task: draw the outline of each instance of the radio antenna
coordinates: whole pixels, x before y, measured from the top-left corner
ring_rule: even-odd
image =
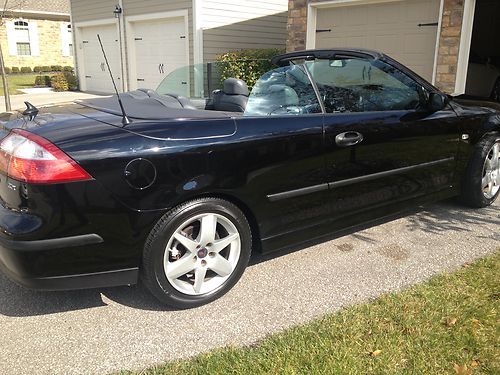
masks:
[[[126,125],[131,123],[131,121],[126,114],[125,110],[118,91],[115,82],[105,51],[99,34],[97,34],[97,36],[103,55],[109,72],[114,89],[117,96],[119,105],[122,113],[122,125]]]

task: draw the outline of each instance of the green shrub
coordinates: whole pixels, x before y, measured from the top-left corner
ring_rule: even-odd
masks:
[[[20,69],[17,67],[12,67],[11,72],[14,74],[20,73]]]
[[[49,68],[51,68],[51,71],[57,72],[61,72],[63,69],[64,68],[60,65],[53,65]]]
[[[41,66],[36,66],[33,68],[33,72],[41,72]]]
[[[69,89],[68,82],[66,79],[65,75],[61,73],[59,73],[52,76],[51,81],[51,87],[56,91],[66,91]]]
[[[273,68],[270,59],[279,54],[284,53],[283,49],[274,48],[272,49],[246,49],[230,52],[217,56],[216,60],[220,63],[220,76],[221,82],[228,78],[232,77],[241,79],[246,82],[250,89],[253,87],[261,75]]]
[[[47,87],[51,86],[51,77],[47,75],[40,75],[35,77],[35,86],[43,87]]]
[[[76,76],[73,72],[65,71],[63,74],[68,84],[68,86],[69,90],[74,91],[78,90],[78,81]]]
[[[21,67],[20,71],[22,72],[20,73],[32,73],[32,71],[33,71],[31,67]]]
[[[50,72],[52,71],[50,66],[42,66],[38,67],[40,68],[39,72]]]
[[[10,74],[11,73],[11,69],[8,67],[4,67],[4,70],[6,74]]]
[[[73,70],[74,70],[72,66],[64,66],[63,69],[64,72],[73,72]]]

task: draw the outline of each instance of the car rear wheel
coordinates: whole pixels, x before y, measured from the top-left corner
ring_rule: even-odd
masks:
[[[496,199],[500,192],[500,137],[498,136],[487,136],[477,144],[473,153],[472,158],[469,163],[462,189],[462,200],[468,205],[474,207],[485,207],[492,204]]]
[[[239,279],[247,266],[251,251],[251,233],[249,225],[244,215],[239,208],[227,201],[215,198],[202,198],[181,205],[168,212],[154,227],[146,243],[143,256],[142,279],[149,290],[162,302],[177,308],[191,308],[208,303],[224,295]]]

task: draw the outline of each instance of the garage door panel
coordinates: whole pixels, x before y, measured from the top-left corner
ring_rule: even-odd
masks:
[[[116,27],[115,25],[103,25],[99,26],[87,27],[81,29],[81,37],[82,39],[80,43],[83,57],[83,66],[82,68],[86,91],[109,93],[114,91],[113,85],[109,75],[109,73],[97,36],[99,33],[111,69],[117,82],[117,87],[120,87],[121,74],[120,63],[119,50]]]
[[[400,18],[401,14],[401,5],[398,3],[395,4],[391,3],[386,4],[381,4],[377,6],[371,7],[365,7],[365,11],[374,15],[377,24],[380,25],[394,24]]]
[[[187,54],[186,49],[188,41],[186,33],[184,17],[149,21],[139,21],[132,24],[135,43],[134,46],[135,52],[133,57],[135,64],[136,77],[132,77],[138,87],[143,87],[152,89],[156,89],[161,82],[167,75],[175,70],[187,65]],[[187,87],[188,77],[179,77],[179,93],[183,93],[187,94]]]
[[[400,49],[400,37],[392,34],[386,35],[378,35],[374,37],[375,40],[374,45],[377,50],[381,50],[385,51],[389,54],[395,54],[399,53]]]
[[[415,34],[408,34],[404,36],[404,44],[403,42],[404,53],[410,55],[414,58],[416,54],[423,55],[430,49],[434,49],[435,45],[434,43],[430,43],[430,39],[427,35]]]
[[[374,4],[339,6],[331,8],[319,8],[317,14],[317,29],[331,29],[331,32],[317,33],[316,38],[316,48],[352,47],[375,49],[388,54],[416,71],[426,79],[431,80],[434,66],[434,57],[437,34],[437,26],[418,27],[419,23],[433,23],[438,21],[440,0],[406,0],[402,1]]]
[[[410,2],[406,5],[405,10],[405,21],[417,21],[417,25],[420,22],[433,22],[437,20],[436,16],[439,9],[439,2],[431,0],[426,1],[422,0],[418,2]]]

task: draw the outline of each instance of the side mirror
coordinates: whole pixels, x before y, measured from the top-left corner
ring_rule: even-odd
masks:
[[[428,109],[433,112],[436,112],[444,109],[448,103],[448,97],[444,94],[437,92],[431,92],[430,94],[429,92],[428,105]]]

